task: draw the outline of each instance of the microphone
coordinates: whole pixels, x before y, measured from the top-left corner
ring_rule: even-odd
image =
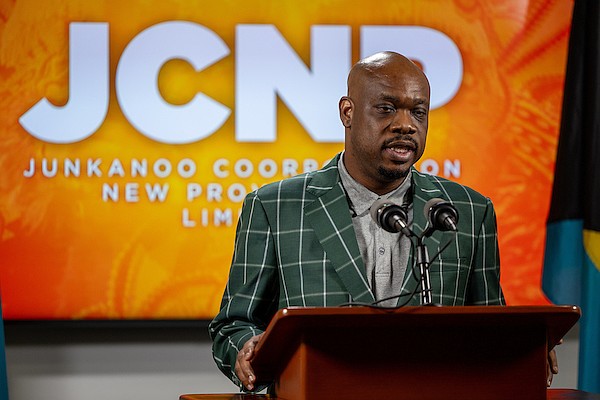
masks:
[[[408,227],[408,216],[406,211],[398,205],[387,199],[379,199],[374,202],[370,209],[370,215],[379,227],[391,233],[396,233],[401,232],[409,237],[413,235],[412,231]]]
[[[435,198],[430,200],[425,204],[424,213],[429,222],[431,231],[437,230],[444,231],[457,231],[458,213],[455,207],[451,203],[439,198]]]

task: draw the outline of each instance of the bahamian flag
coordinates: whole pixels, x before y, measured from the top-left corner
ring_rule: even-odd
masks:
[[[562,116],[550,210],[547,225],[547,233],[542,284],[543,290],[554,304],[575,304],[581,307],[579,365],[579,390],[600,393],[600,53],[600,2],[596,0],[576,0],[574,6],[565,83]]]

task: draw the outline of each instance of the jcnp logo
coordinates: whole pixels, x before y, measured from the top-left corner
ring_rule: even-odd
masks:
[[[276,97],[281,98],[315,142],[343,142],[336,105],[346,89],[345,77],[351,65],[351,26],[332,25],[311,27],[311,64],[308,68],[274,26],[241,24],[236,27],[235,62],[235,138],[240,142],[271,142],[276,140]],[[204,139],[218,130],[231,115],[231,109],[200,92],[187,104],[175,105],[165,101],[158,90],[158,76],[164,64],[173,59],[182,59],[200,71],[228,56],[231,50],[215,32],[199,24],[181,21],[169,21],[149,27],[131,40],[119,59],[115,80],[117,99],[125,118],[142,134],[158,142],[173,144],[191,143]],[[57,107],[44,98],[23,114],[19,121],[25,130],[42,141],[53,143],[74,143],[88,138],[102,126],[107,114],[109,103],[109,23],[70,23],[69,72],[69,100],[65,106]],[[362,57],[384,50],[398,51],[419,62],[430,80],[432,89],[431,109],[442,106],[454,97],[462,82],[463,65],[460,51],[453,41],[443,33],[426,27],[408,26],[362,26],[360,30],[360,52]]]

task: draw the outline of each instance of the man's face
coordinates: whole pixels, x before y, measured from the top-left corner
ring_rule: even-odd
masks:
[[[344,164],[353,178],[374,192],[381,194],[391,191],[401,183],[407,175],[411,166],[422,156],[425,146],[428,124],[429,100],[429,86],[427,80],[414,66],[405,64],[395,65],[391,63],[371,71],[362,71],[350,80],[349,87],[349,95],[340,100],[340,116],[346,128]]]

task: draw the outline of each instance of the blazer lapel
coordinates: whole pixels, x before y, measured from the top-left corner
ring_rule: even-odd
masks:
[[[370,303],[375,300],[367,281],[364,263],[358,245],[350,214],[346,195],[341,185],[337,165],[339,154],[322,170],[314,176],[307,186],[307,191],[316,196],[315,200],[307,205],[304,209],[306,219],[311,225],[327,256],[336,272],[346,287],[353,301]]]

